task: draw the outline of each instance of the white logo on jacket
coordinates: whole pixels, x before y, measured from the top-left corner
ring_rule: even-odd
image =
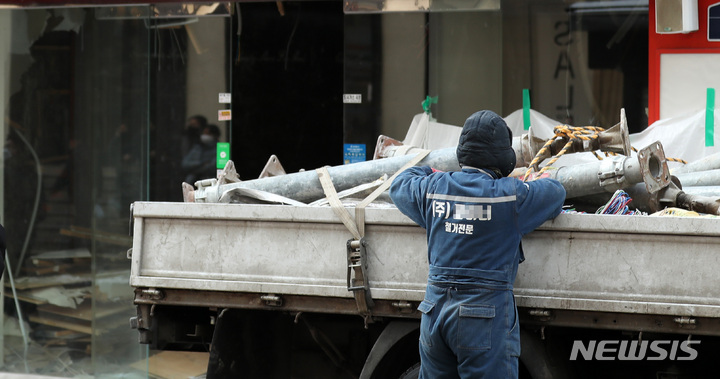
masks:
[[[491,220],[491,205],[467,204],[456,204],[455,209],[455,213],[453,218],[457,220],[476,220],[487,221]]]

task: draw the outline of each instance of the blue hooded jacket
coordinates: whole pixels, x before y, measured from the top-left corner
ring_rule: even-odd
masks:
[[[517,273],[518,263],[524,259],[520,245],[522,237],[561,212],[566,192],[558,181],[551,179],[541,179],[525,183],[518,179],[506,177],[500,178],[491,170],[466,167],[457,172],[435,172],[429,167],[411,167],[397,176],[390,189],[390,196],[400,211],[426,230],[431,281],[457,281],[478,282],[493,288],[511,290]]]

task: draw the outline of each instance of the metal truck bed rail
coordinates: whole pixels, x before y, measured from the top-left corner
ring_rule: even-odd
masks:
[[[720,219],[703,217],[685,218],[675,217],[562,214],[524,238],[523,245],[527,260],[520,267],[515,289],[518,306],[527,308],[716,318],[720,317]],[[134,230],[130,285],[137,288],[312,296],[353,299],[346,286],[346,242],[352,237],[330,208],[269,205],[137,202],[133,205]],[[373,298],[394,301],[419,302],[423,297],[427,272],[425,232],[393,207],[366,209],[366,232],[369,282]]]

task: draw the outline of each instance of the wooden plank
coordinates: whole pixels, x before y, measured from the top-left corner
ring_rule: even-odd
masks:
[[[24,301],[33,304],[53,304],[68,308],[76,308],[78,304],[82,303],[85,301],[90,302],[92,287],[86,287],[65,288],[60,286],[52,287],[47,287],[17,291],[18,296],[18,300]],[[12,299],[13,296],[12,291],[6,290],[4,295]]]
[[[148,370],[148,373],[151,377],[161,379],[170,379],[191,378],[199,376],[206,373],[210,353],[200,352],[168,351],[163,351],[150,357],[146,360],[142,360],[132,364],[130,366],[142,371]]]
[[[70,322],[62,320],[56,319],[50,317],[38,315],[28,315],[29,321],[60,328],[66,329],[83,333],[88,334],[92,334],[92,329],[91,325],[82,324],[74,322]],[[98,334],[97,330],[95,334]]]
[[[43,312],[55,314],[81,320],[92,321],[93,315],[92,305],[90,301],[82,302],[76,309],[58,306],[51,304],[44,304],[37,307],[38,312]],[[108,305],[97,305],[94,314],[96,318],[103,318],[123,311],[127,311],[132,309],[129,304],[112,304]]]
[[[93,277],[89,274],[80,274],[76,275],[62,274],[63,275],[58,275],[35,277],[23,277],[14,279],[16,289],[21,290],[45,287],[63,285],[67,285],[85,283],[91,283]],[[5,281],[5,287],[10,287],[9,281]]]
[[[41,259],[33,258],[32,261],[33,266],[38,267],[45,267],[59,265],[70,265],[77,266],[78,270],[73,271],[85,270],[89,271],[90,269],[91,258],[76,258],[54,259]]]
[[[63,250],[51,251],[35,254],[31,257],[33,261],[38,260],[50,260],[61,259],[84,258],[91,259],[91,252],[86,248],[78,248],[74,249],[67,249]]]
[[[86,338],[66,339],[49,339],[43,343],[43,347],[64,346],[75,346],[76,350],[78,345],[88,345],[92,342],[90,337],[84,337]]]
[[[45,304],[49,301],[47,299],[43,298],[34,297],[31,292],[17,292],[17,299],[21,301],[33,304]],[[4,290],[4,296],[10,298],[14,298],[12,291],[8,290]]]
[[[73,267],[69,264],[53,264],[51,265],[46,265],[43,267],[23,267],[22,270],[26,275],[30,275],[39,276],[53,274],[65,274],[70,267]]]
[[[97,241],[128,247],[132,247],[132,237],[125,235],[95,230],[88,228],[76,226],[71,226],[70,229],[61,229],[59,234],[74,237],[88,239],[93,239]]]
[[[71,330],[65,329],[61,329],[54,327],[46,325],[42,325],[37,327],[33,330],[34,335],[38,338],[45,339],[78,339],[81,337],[87,337],[86,334]]]

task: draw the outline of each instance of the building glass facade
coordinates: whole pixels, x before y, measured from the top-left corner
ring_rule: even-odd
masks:
[[[81,8],[75,7],[0,9],[0,99],[4,140],[2,221],[7,233],[7,268],[5,278],[3,371],[68,376],[91,374],[99,377],[118,374],[145,377],[149,369],[147,345],[142,345],[127,321],[134,313],[132,288],[128,286],[131,240],[129,233],[130,203],[139,200],[181,200],[181,184],[186,174],[181,146],[188,137],[186,122],[191,115],[203,115],[220,129],[220,139],[229,139],[230,121],[218,121],[217,113],[231,104],[219,103],[219,93],[229,93],[229,4],[212,4],[216,9],[195,10],[182,5]]]
[[[128,284],[131,248],[130,205],[135,201],[182,201],[181,182],[191,181],[184,158],[200,138],[188,129],[191,117],[202,116],[219,131],[218,141],[231,142],[231,156],[243,179],[256,177],[271,154],[277,154],[288,172],[342,163],[344,144],[365,145],[369,160],[379,134],[401,139],[429,96],[438,98],[429,108],[438,122],[460,126],[472,112],[488,108],[504,116],[523,108],[523,90],[528,90],[533,109],[564,124],[610,127],[619,121],[620,107],[626,108],[631,133],[647,127],[647,4],[627,7],[628,2],[582,2],[555,0],[491,0],[472,3],[448,0],[425,9],[388,8],[372,2],[259,2],[135,5],[106,7],[50,6],[0,9],[0,113],[4,149],[0,187],[3,198],[0,221],[7,231],[7,267],[4,279],[2,371],[73,377],[144,377],[181,371],[184,376],[203,374],[208,351],[172,353],[152,350],[140,342],[127,320],[135,314],[132,289]],[[342,102],[345,94],[361,102]],[[197,175],[213,176],[214,168]],[[195,330],[177,331],[191,337]],[[181,342],[171,348],[185,350]]]

